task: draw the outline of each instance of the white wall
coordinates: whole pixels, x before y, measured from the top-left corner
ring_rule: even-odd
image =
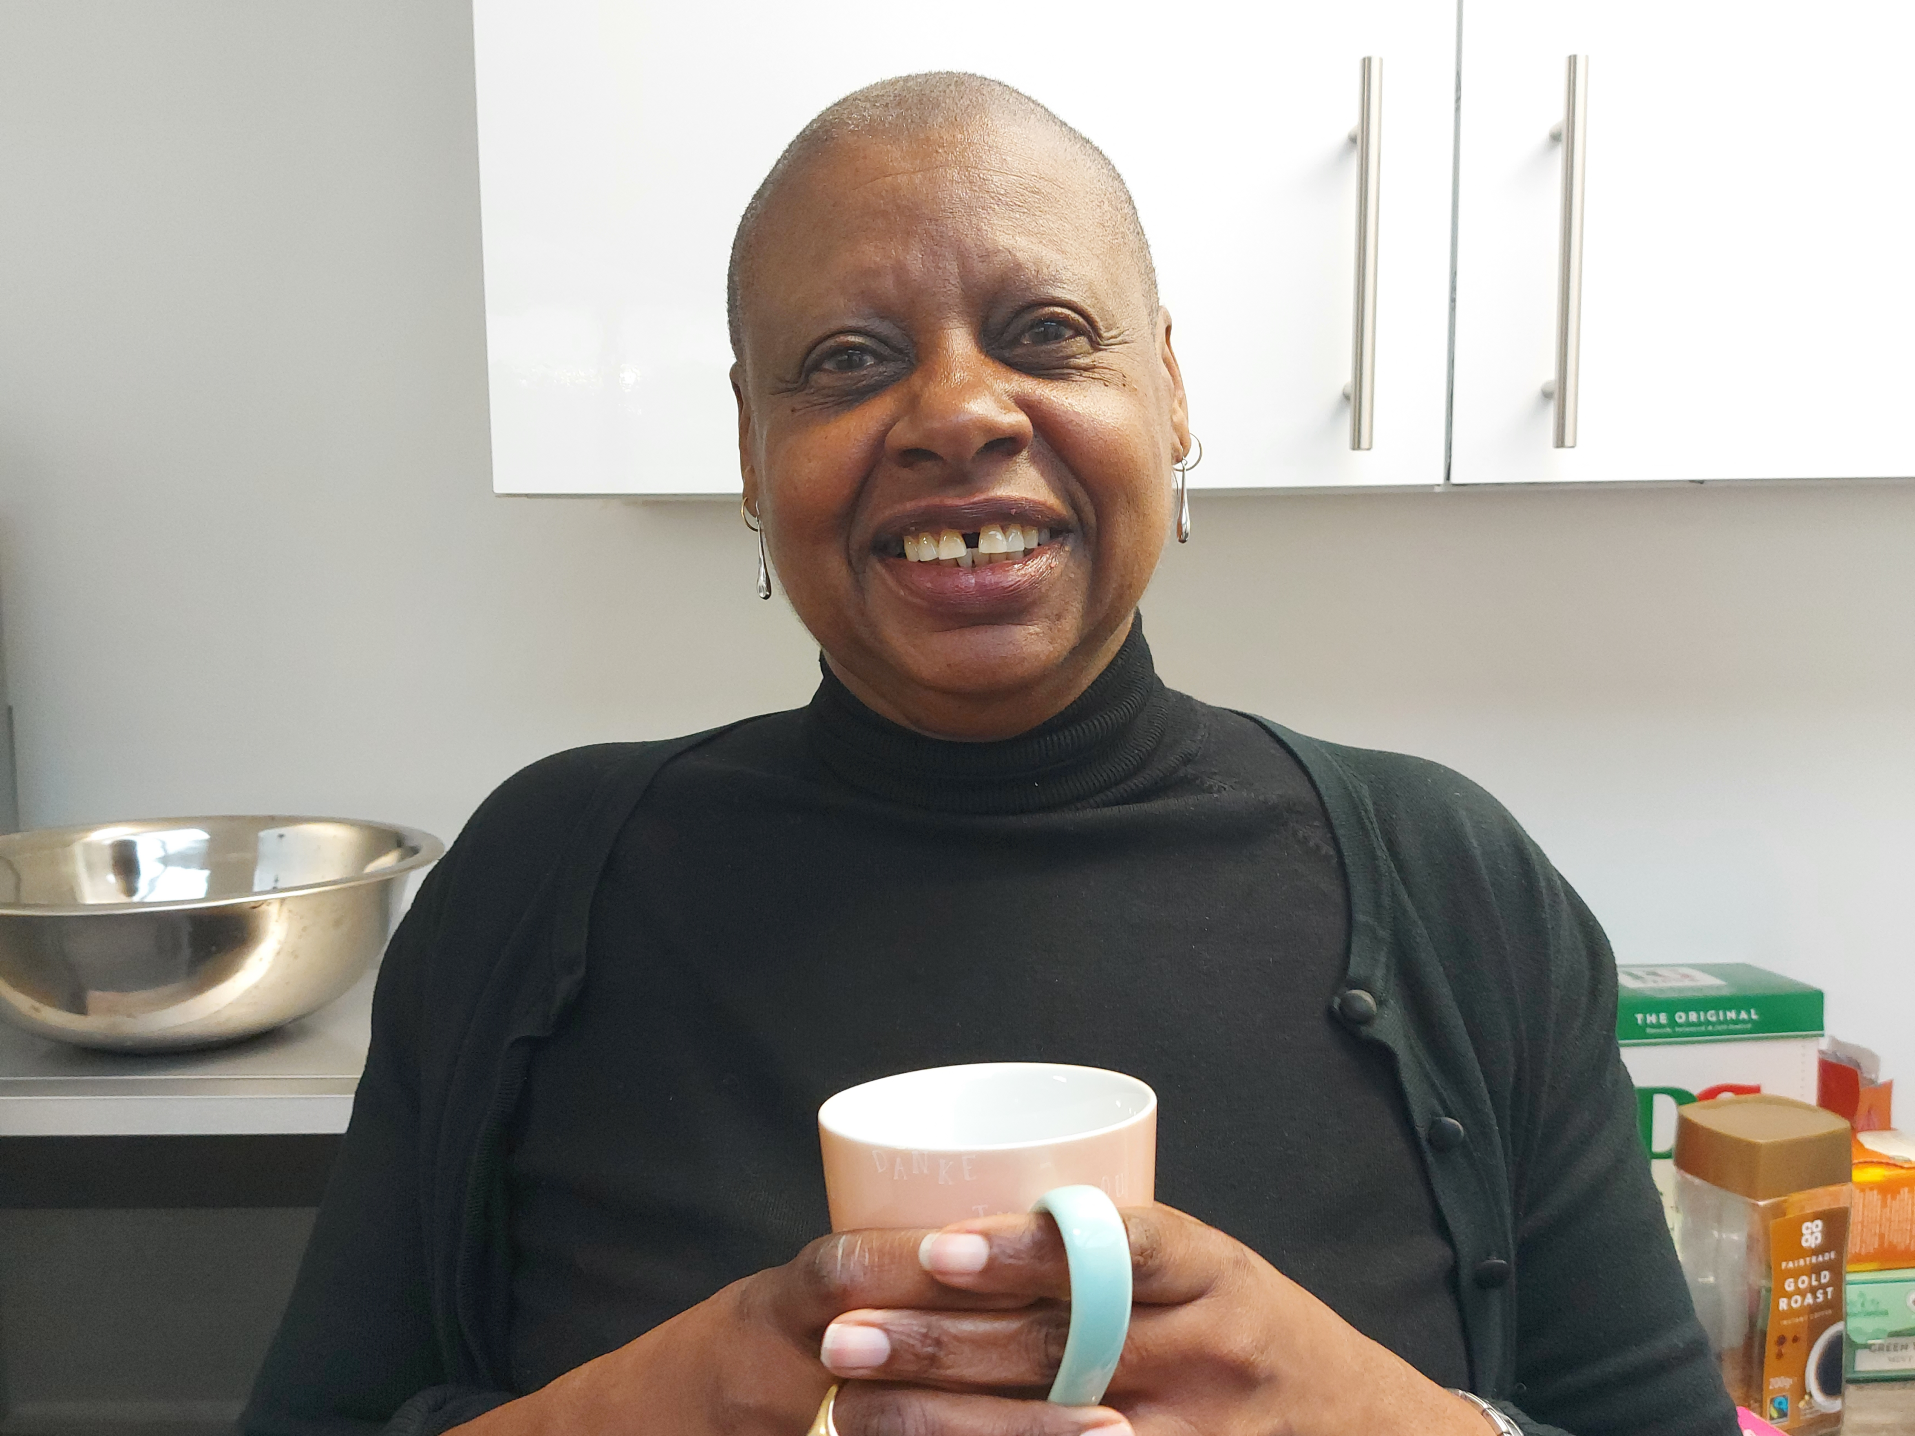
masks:
[[[492,783],[529,758],[576,742],[671,733],[806,698],[815,655],[786,611],[753,598],[751,539],[726,505],[494,499],[489,493],[469,25],[459,2],[289,4],[6,0],[0,10],[0,594],[27,824],[176,812],[302,810],[392,817],[450,834]],[[1191,547],[1171,553],[1145,608],[1162,669],[1178,685],[1346,741],[1408,749],[1451,762],[1498,792],[1556,856],[1632,960],[1753,960],[1827,985],[1834,1030],[1876,1046],[1915,1083],[1915,483],[1675,490],[1282,496],[1204,501]]]

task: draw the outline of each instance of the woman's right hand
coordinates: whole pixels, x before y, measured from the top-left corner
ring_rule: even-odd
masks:
[[[969,1310],[1014,1308],[1027,1300],[958,1291],[929,1275],[919,1262],[919,1248],[928,1231],[873,1230],[836,1234],[814,1241],[789,1263],[735,1282],[700,1304],[630,1342],[457,1429],[465,1436],[571,1436],[583,1430],[610,1436],[805,1436],[833,1379],[819,1360],[824,1329],[843,1312],[862,1309]],[[1007,1430],[1034,1436],[1072,1436],[1116,1419],[1109,1411],[971,1396],[959,1400],[1002,1408]]]

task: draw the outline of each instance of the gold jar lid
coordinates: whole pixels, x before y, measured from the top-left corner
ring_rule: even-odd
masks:
[[[1677,1168],[1713,1185],[1759,1201],[1851,1180],[1851,1128],[1847,1121],[1833,1112],[1792,1099],[1766,1094],[1728,1096],[1679,1107],[1674,1160]]]

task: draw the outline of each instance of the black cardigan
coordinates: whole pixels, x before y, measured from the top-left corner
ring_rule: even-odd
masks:
[[[1350,953],[1336,1016],[1392,1053],[1460,1277],[1459,1299],[1476,1391],[1501,1403],[1531,1436],[1637,1432],[1731,1436],[1736,1421],[1688,1298],[1637,1135],[1632,1092],[1615,1041],[1614,961],[1596,921],[1514,820],[1482,790],[1438,764],[1318,742],[1265,722],[1316,783],[1337,838],[1350,894]],[[286,1314],[241,1424],[257,1436],[432,1436],[513,1398],[506,1363],[511,1267],[503,1186],[503,1144],[533,1044],[551,1033],[582,986],[591,906],[607,855],[659,767],[712,733],[675,740],[578,748],[531,765],[492,794],[427,881],[388,949],[375,996],[372,1047],[347,1134]]]

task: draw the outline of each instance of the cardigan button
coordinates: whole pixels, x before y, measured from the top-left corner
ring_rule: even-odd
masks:
[[[1473,1280],[1478,1287],[1487,1290],[1500,1288],[1508,1282],[1512,1269],[1508,1261],[1498,1258],[1490,1258],[1478,1263],[1473,1270]]]
[[[1464,1143],[1466,1135],[1463,1125],[1452,1117],[1441,1117],[1430,1123],[1426,1131],[1426,1138],[1431,1148],[1439,1153],[1452,1151]]]
[[[1335,1000],[1335,1011],[1344,1022],[1354,1027],[1367,1027],[1375,1021],[1379,1010],[1376,998],[1369,992],[1359,988],[1351,988],[1340,993]]]

